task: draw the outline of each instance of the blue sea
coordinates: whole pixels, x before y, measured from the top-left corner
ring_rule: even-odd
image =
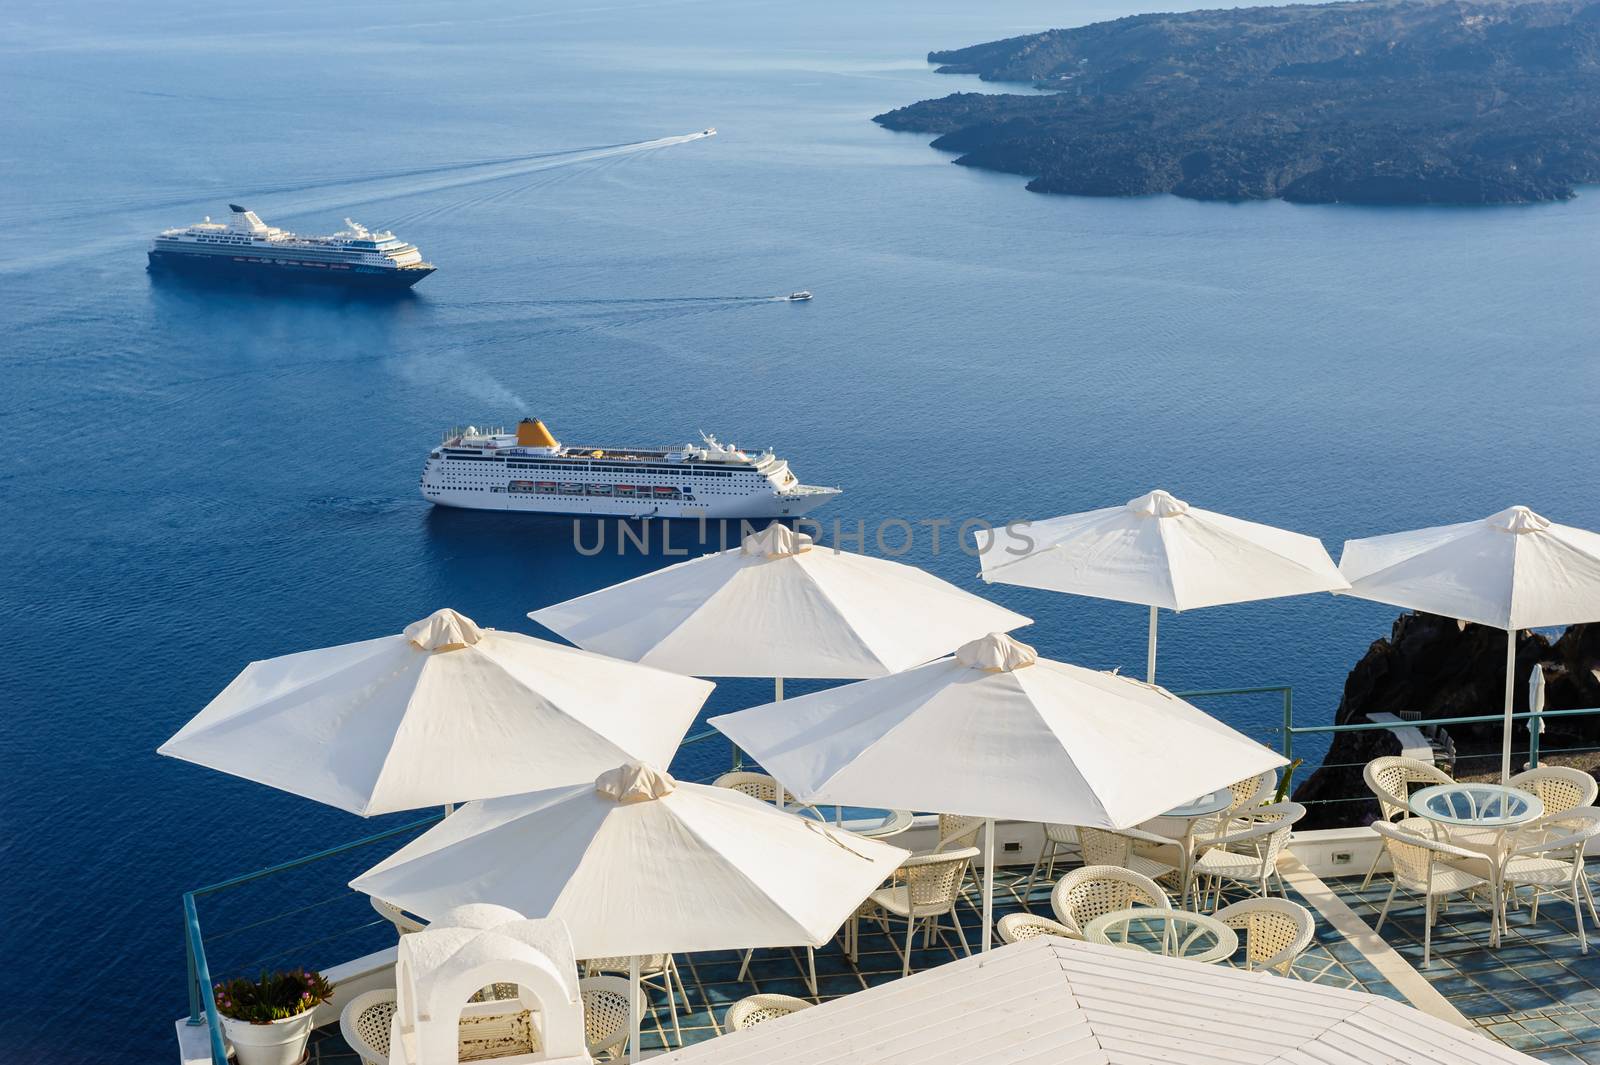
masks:
[[[524,613],[664,564],[660,554],[580,556],[568,522],[429,508],[416,492],[422,459],[446,426],[540,416],[570,441],[684,441],[701,429],[787,456],[804,480],[846,488],[817,518],[846,532],[901,518],[918,531],[907,559],[1037,619],[1017,634],[1051,656],[1099,668],[1143,669],[1143,609],[977,582],[977,562],[917,522],[1028,519],[1117,504],[1159,485],[1197,505],[1341,540],[1479,516],[1522,502],[1561,522],[1600,528],[1593,413],[1600,394],[1600,189],[1563,204],[1493,209],[1380,209],[1042,197],[870,122],[876,112],[981,85],[932,72],[926,51],[1138,12],[1139,2],[1042,3],[482,0],[235,4],[12,1],[0,15],[0,579],[6,620],[0,686],[0,1061],[171,1061],[172,1019],[186,1012],[181,892],[363,835],[380,825],[156,755],[154,749],[251,660],[389,633],[443,605],[497,627],[537,631]],[[383,303],[199,289],[151,280],[143,253],[156,230],[224,214],[230,201],[301,232],[390,225],[440,267],[410,298]],[[1299,724],[1329,720],[1348,669],[1394,618],[1375,605],[1319,596],[1163,617],[1160,679],[1175,689],[1291,684]],[[314,927],[326,915],[360,921],[338,877],[307,869],[224,914],[221,896],[201,908],[213,965],[330,964],[357,951]],[[1281,707],[1273,697],[1207,700],[1206,708],[1274,744]],[[744,680],[720,685],[710,711],[763,701],[767,686]],[[303,904],[305,914],[228,940],[221,933]],[[685,776],[713,770],[725,750],[680,758]],[[769,299],[805,287],[809,304]],[[383,857],[379,844],[342,874]]]

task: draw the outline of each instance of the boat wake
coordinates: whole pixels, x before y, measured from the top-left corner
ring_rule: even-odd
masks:
[[[137,240],[144,240],[161,228],[195,220],[187,215],[203,213],[228,200],[264,201],[261,210],[286,221],[367,205],[425,196],[443,191],[537,176],[549,171],[599,165],[701,140],[715,134],[708,130],[641,141],[615,143],[345,175],[328,175],[290,183],[218,186],[205,194],[158,200],[101,198],[89,204],[59,202],[15,220],[0,211],[0,224],[11,228],[38,223],[55,227],[66,221],[81,223],[111,215],[125,219],[122,234],[84,240],[19,260],[0,260],[0,274],[22,271],[95,256]],[[532,186],[536,180],[463,200],[430,204],[418,210],[374,220],[383,228],[504,198]]]

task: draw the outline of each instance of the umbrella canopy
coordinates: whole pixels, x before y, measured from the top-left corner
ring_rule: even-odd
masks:
[[[670,776],[634,762],[602,775],[593,783],[471,803],[351,883],[351,887],[431,919],[465,903],[492,902],[531,916],[558,917],[567,923],[578,955],[585,958],[825,943],[862,900],[896,868],[908,852],[883,843],[856,838],[729,789],[673,781]]]
[[[958,960],[656,1058],[665,1065],[1012,1065],[1023,1062],[1057,1065],[1311,1065],[1533,1065],[1535,1059],[1504,1046],[1483,1033],[1436,1018],[1390,998],[1270,974],[1158,956],[1141,950],[1041,936],[1005,946],[988,955]]]
[[[1523,629],[1575,624],[1600,620],[1600,534],[1551,522],[1526,507],[1516,505],[1481,520],[1345,542],[1339,566],[1351,585],[1344,594],[1508,630],[1504,711],[1506,715],[1502,778],[1509,778],[1516,632]]]
[[[1159,489],[1122,505],[1044,520],[1024,527],[1034,546],[1019,554],[1000,542],[997,530],[979,531],[983,580],[1045,589],[1149,606],[1151,613],[1148,680],[1154,681],[1156,608],[1182,610],[1346,588],[1347,582],[1316,538],[1196,508]]]
[[[1600,534],[1551,522],[1525,507],[1515,506],[1480,520],[1345,542],[1339,566],[1351,585],[1345,594],[1507,630],[1559,626],[1600,620]]]
[[[1032,648],[998,633],[961,646],[955,655],[888,677],[869,680],[709,719],[804,802],[933,810],[981,817],[1064,823],[1117,830],[1139,824],[1213,789],[1285,764],[1285,758],[1162,689],[1136,680],[1037,657]]]
[[[906,564],[813,546],[811,538],[778,524],[748,536],[739,547],[685,562],[528,614],[531,618],[584,648],[660,668],[698,676],[844,679],[882,676],[928,661],[981,634],[1030,624],[1030,620]]]
[[[596,774],[629,758],[668,762],[713,687],[712,683],[623,662],[515,633],[483,628],[448,608],[408,626],[402,634],[252,663],[158,751],[162,754],[200,764],[366,816],[590,781]]]

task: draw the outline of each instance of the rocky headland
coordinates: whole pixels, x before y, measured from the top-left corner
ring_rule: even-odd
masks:
[[[929,54],[942,72],[977,75],[987,81],[1029,82],[1047,93],[962,93],[914,104],[875,117],[886,128],[935,134],[934,147],[960,153],[957,163],[1028,176],[1033,191],[1108,196],[1166,193],[1203,200],[1285,199],[1298,202],[1380,204],[1501,204],[1571,198],[1577,185],[1600,181],[1600,2],[1592,0],[1463,3],[1456,0],[1365,0],[1359,2],[1142,15]]]
[[[1505,631],[1425,614],[1408,613],[1397,619],[1388,638],[1376,641],[1348,675],[1333,723],[1359,723],[1376,711],[1418,716],[1415,725],[1426,726],[1429,720],[1497,713],[1504,704]],[[1386,730],[1337,733],[1322,766],[1300,779],[1292,798],[1311,804],[1301,829],[1326,828],[1369,823],[1379,812],[1362,779],[1362,766],[1375,757],[1402,753],[1395,734]],[[1516,661],[1515,712],[1527,712],[1530,674],[1537,664],[1546,671],[1546,710],[1600,708],[1600,624],[1574,625],[1553,642],[1539,633],[1519,633]],[[1458,777],[1499,773],[1502,731],[1499,723],[1447,726],[1456,754],[1455,771]],[[1547,719],[1540,749],[1549,753],[1572,748],[1600,748],[1600,715]],[[1517,722],[1514,737],[1514,764],[1519,767],[1526,761],[1528,738],[1525,722]]]

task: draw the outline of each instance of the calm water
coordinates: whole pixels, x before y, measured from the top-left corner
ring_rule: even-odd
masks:
[[[848,489],[824,520],[1039,517],[1120,502],[1160,484],[1197,504],[1340,539],[1486,514],[1517,501],[1574,525],[1600,526],[1594,467],[1600,194],[1562,205],[1492,210],[1379,210],[1041,198],[868,122],[877,111],[977,84],[930,73],[926,50],[1138,11],[1135,3],[625,3],[281,3],[233,15],[214,6],[23,3],[0,14],[0,351],[5,615],[0,927],[1,1060],[22,1062],[90,1045],[108,1062],[163,1060],[183,999],[180,891],[362,834],[372,827],[341,813],[156,756],[153,749],[250,660],[389,632],[443,604],[491,625],[532,630],[524,612],[660,564],[658,558],[577,558],[567,525],[505,516],[430,511],[414,490],[422,456],[443,425],[539,413],[569,439],[683,440],[699,427],[788,455],[804,478]],[[293,228],[327,232],[344,216],[396,228],[442,267],[410,299],[387,305],[211,293],[152,283],[143,270],[144,243],[156,229],[221,214],[233,199]],[[1326,598],[1224,608],[1164,619],[1161,677],[1175,689],[1292,682],[1302,721],[1327,718],[1347,669],[1391,619],[1382,608]],[[1143,664],[1142,610],[997,586],[987,593],[1039,620],[1021,634],[1050,655],[1102,668]],[[976,562],[948,549],[935,558],[924,533],[911,559],[973,589]],[[1207,704],[1257,735],[1276,722],[1273,701]],[[761,684],[720,687],[713,710],[756,702]],[[717,138],[603,154],[714,125]],[[817,294],[803,306],[754,299],[803,287]]]

